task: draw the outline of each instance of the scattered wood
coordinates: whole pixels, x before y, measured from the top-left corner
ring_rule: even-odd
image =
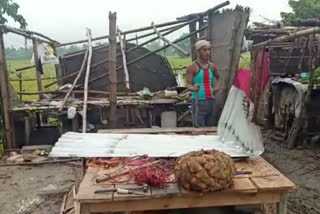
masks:
[[[92,43],[91,38],[92,40],[91,30],[89,29],[87,29],[88,48],[88,52],[87,67],[85,78],[84,89],[84,93],[83,110],[83,123],[82,132],[85,133],[86,133],[87,125],[87,110],[88,92],[88,84],[90,73],[90,69],[92,57]]]
[[[276,39],[268,40],[267,41],[257,44],[253,45],[253,48],[260,47],[271,44],[276,43],[288,41],[292,39],[294,39],[300,37],[309,35],[316,34],[320,32],[320,27],[313,27],[315,28],[311,28],[304,30],[303,30],[283,36],[275,38]]]

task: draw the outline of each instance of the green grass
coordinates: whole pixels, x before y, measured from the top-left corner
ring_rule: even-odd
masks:
[[[16,72],[15,70],[19,68],[28,66],[32,65],[30,60],[9,60],[7,61],[9,74],[9,79],[19,79],[19,78],[18,74],[21,73],[21,79],[36,79],[36,72],[35,68],[30,69],[20,72]],[[23,81],[22,84],[22,90],[19,87],[19,81],[10,81],[11,85],[12,85],[16,92],[23,91],[21,92],[37,92],[38,90],[37,82],[36,80],[34,81]],[[55,78],[56,74],[55,73],[55,69],[54,65],[44,65],[43,68],[44,73],[41,78]],[[40,97],[37,95],[23,95],[22,98],[23,101],[29,101],[36,100]],[[44,87],[46,85],[54,81],[55,80],[43,80],[42,83],[43,88],[46,90],[55,90],[57,87],[57,85],[54,85],[46,89]]]

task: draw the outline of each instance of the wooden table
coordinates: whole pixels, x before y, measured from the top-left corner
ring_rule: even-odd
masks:
[[[117,193],[95,194],[95,190],[105,188],[94,182],[97,172],[88,170],[87,171],[79,187],[78,193],[76,195],[76,202],[80,208],[82,214],[111,212],[122,211],[162,210],[172,209],[189,208],[224,206],[246,205],[253,204],[277,203],[278,207],[278,214],[287,214],[287,207],[288,191],[295,189],[295,184],[288,179],[261,157],[256,157],[241,161],[236,162],[237,171],[248,171],[253,173],[249,175],[238,175],[234,178],[232,186],[228,189],[218,192],[208,193],[188,192],[179,187],[177,183],[170,183],[168,187],[164,188],[152,188],[147,192],[148,196],[124,195],[118,195]],[[135,184],[116,184],[111,187],[126,188]]]

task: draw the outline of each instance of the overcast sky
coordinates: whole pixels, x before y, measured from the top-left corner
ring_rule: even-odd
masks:
[[[153,21],[157,23],[172,21],[177,17],[192,13],[204,11],[224,1],[225,0],[15,0],[20,6],[20,13],[24,16],[28,23],[28,29],[40,32],[62,42],[84,39],[86,26],[90,28],[94,37],[108,34],[108,15],[109,11],[113,11],[117,12],[117,23],[122,30],[126,30],[149,25]],[[231,4],[226,8],[234,8],[236,5],[249,6],[252,10],[250,21],[256,20],[261,21],[261,16],[269,19],[280,20],[280,11],[289,11],[288,0],[230,0]],[[23,44],[22,40],[17,37],[10,36],[6,38],[7,47],[12,45],[18,46]],[[12,22],[8,23],[13,26],[19,26]]]

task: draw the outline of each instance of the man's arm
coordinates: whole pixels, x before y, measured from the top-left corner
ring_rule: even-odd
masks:
[[[195,64],[191,65],[187,68],[186,75],[186,85],[188,90],[193,91],[198,91],[199,89],[198,85],[195,85],[194,87],[193,83],[194,69],[195,69],[194,65]]]
[[[214,63],[210,63],[210,67],[211,69],[214,73],[215,81],[213,83],[213,89],[215,93],[218,91],[219,91],[220,87],[219,88],[220,76],[218,69]]]

